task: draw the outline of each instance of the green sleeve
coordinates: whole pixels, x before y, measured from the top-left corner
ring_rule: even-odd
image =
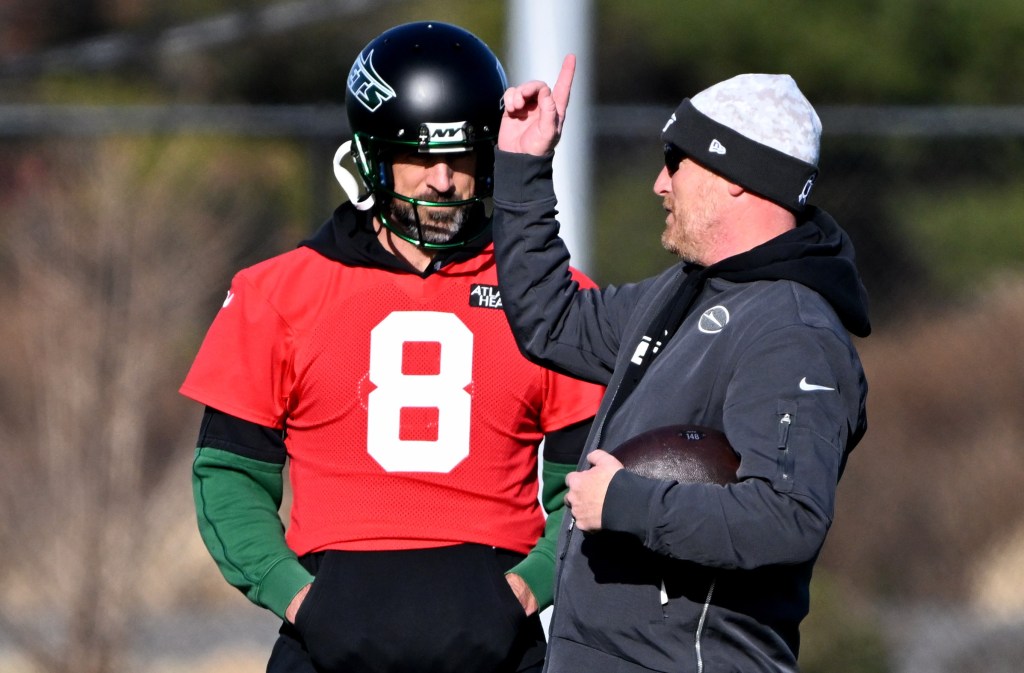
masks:
[[[526,558],[507,572],[520,575],[530,588],[538,602],[540,611],[551,606],[553,601],[556,545],[564,517],[565,510],[564,497],[568,490],[564,478],[572,471],[576,469],[576,465],[543,460],[542,465],[542,485],[541,502],[544,509],[548,513],[543,534]]]
[[[289,603],[299,590],[313,579],[286,544],[283,525],[278,512],[283,494],[283,465],[249,458],[215,448],[201,447],[196,449],[192,474],[193,493],[200,535],[226,580],[241,591],[254,603],[270,610],[282,618]]]

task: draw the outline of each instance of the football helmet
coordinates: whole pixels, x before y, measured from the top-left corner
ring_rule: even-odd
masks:
[[[426,248],[450,248],[462,245],[482,234],[490,223],[482,203],[493,191],[493,154],[502,112],[502,98],[508,82],[500,61],[483,41],[460,27],[439,22],[416,22],[395,27],[381,34],[362,49],[351,68],[347,79],[346,108],[353,138],[335,154],[335,174],[357,209],[372,209],[384,225],[404,240]],[[475,193],[461,201],[426,201],[394,190],[392,160],[398,153],[430,153],[475,152]],[[447,242],[429,242],[424,239],[417,206],[464,208],[471,212],[461,231]],[[397,199],[411,205],[414,224],[390,221],[390,201]],[[352,193],[356,186],[350,174],[339,175],[340,161],[350,151],[362,184],[361,198]]]

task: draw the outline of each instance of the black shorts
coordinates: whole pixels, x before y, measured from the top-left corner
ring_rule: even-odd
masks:
[[[523,556],[481,545],[466,544],[433,549],[378,552],[326,551],[300,559],[316,578],[297,615],[295,625],[284,623],[268,664],[267,673],[355,673],[359,672],[504,673],[540,670],[546,645],[538,615],[527,618],[503,574]]]

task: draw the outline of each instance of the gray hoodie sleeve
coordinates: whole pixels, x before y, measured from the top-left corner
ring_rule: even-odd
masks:
[[[557,204],[552,184],[551,155],[540,157],[502,152],[496,150],[493,233],[502,303],[520,349],[533,361],[590,381],[607,384],[613,369],[622,331],[644,290],[643,284],[580,291],[569,270],[569,252],[558,235]]]

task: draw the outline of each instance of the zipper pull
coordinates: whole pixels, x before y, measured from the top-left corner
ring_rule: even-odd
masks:
[[[791,485],[792,481],[793,461],[789,451],[788,442],[792,419],[791,414],[787,412],[782,414],[779,421],[779,466],[782,482]]]
[[[568,525],[564,544],[562,545],[558,556],[559,560],[564,560],[571,544],[571,537],[572,537],[576,522],[574,516],[573,518],[570,513],[570,519]]]
[[[661,582],[660,595],[660,601],[663,606],[667,604],[669,599],[664,579],[663,578]]]
[[[792,421],[791,413],[784,413],[781,417],[779,423],[779,448],[784,449],[788,447],[788,439],[789,431]]]

